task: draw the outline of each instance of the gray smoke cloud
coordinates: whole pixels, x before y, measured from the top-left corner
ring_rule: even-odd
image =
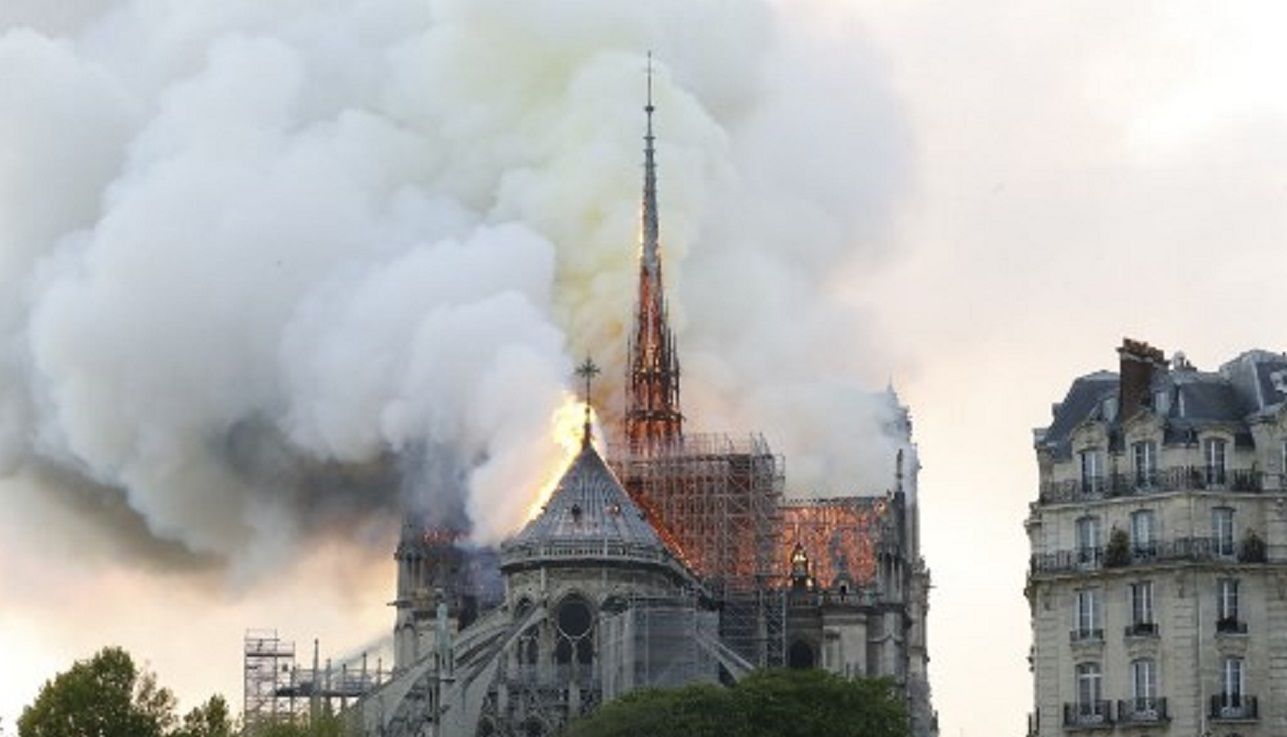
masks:
[[[908,150],[896,105],[853,28],[820,21],[807,4],[590,1],[410,0],[319,2],[83,0],[73,3],[10,2],[0,18],[0,463],[52,487],[74,477],[77,499],[108,499],[115,528],[151,540],[137,549],[225,562],[249,572],[287,557],[309,535],[350,528],[353,520],[392,520],[406,508],[461,507],[479,541],[495,541],[520,524],[559,451],[551,441],[551,416],[566,399],[571,357],[590,352],[608,369],[599,389],[607,417],[614,413],[636,271],[643,50],[657,52],[662,221],[669,287],[687,373],[685,408],[705,427],[763,429],[790,460],[792,486],[801,490],[881,491],[892,473],[891,401],[860,384],[873,347],[833,280],[855,265],[877,266]],[[397,480],[403,471],[428,465],[459,470],[459,489]]]

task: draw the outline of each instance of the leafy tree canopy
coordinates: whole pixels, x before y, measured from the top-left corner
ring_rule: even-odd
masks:
[[[214,695],[204,704],[194,709],[184,716],[182,725],[172,733],[171,737],[232,737],[237,731],[226,700],[221,695]]]
[[[233,737],[243,732],[223,696],[216,695],[178,719],[176,715],[176,700],[170,691],[159,686],[154,674],[138,668],[129,654],[119,647],[107,647],[44,684],[33,703],[25,708],[18,722],[18,737]],[[344,737],[345,731],[342,719],[326,710],[311,724],[281,723],[268,724],[245,730],[246,737]]]
[[[77,662],[67,671],[46,682],[33,703],[25,708],[18,722],[18,737],[163,737],[174,724],[175,699],[171,692],[158,686],[154,675],[149,672],[140,672],[130,656],[120,648],[108,646],[87,660]]]
[[[696,685],[673,689],[654,689],[634,692],[571,724],[566,737],[908,737],[908,719],[904,706],[887,679],[847,679],[819,670],[772,670],[756,672],[729,689],[708,685]]]

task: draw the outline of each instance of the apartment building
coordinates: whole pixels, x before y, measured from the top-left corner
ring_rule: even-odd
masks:
[[[1054,405],[1050,426],[1033,431],[1041,485],[1025,524],[1032,550],[1026,592],[1031,611],[1034,702],[1027,734],[1040,737],[1092,733],[1241,737],[1287,735],[1287,455],[1287,355],[1250,350],[1212,371],[1198,370],[1180,352],[1169,358],[1149,344],[1126,339],[1118,350],[1120,372],[1098,372],[1076,378],[1062,401]]]

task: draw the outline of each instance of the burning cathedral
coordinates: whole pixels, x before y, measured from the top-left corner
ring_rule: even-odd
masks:
[[[663,289],[650,89],[646,121],[641,249],[636,312],[629,338],[624,416],[604,454],[590,442],[589,408],[580,450],[538,514],[496,551],[461,547],[459,534],[409,519],[398,546],[393,672],[339,687],[353,724],[367,735],[434,737],[554,736],[565,723],[632,689],[702,682],[731,683],[758,667],[822,668],[845,676],[890,676],[905,697],[915,737],[937,735],[927,673],[926,623],[930,578],[919,548],[916,453],[909,416],[891,391],[881,395],[898,419],[890,430],[901,448],[890,463],[893,486],[872,495],[795,499],[784,496],[784,464],[759,434],[740,438],[687,431],[680,403],[680,363]],[[311,686],[298,691],[314,697],[324,687],[315,661]],[[588,360],[578,371],[588,383],[598,369]],[[328,668],[327,687],[337,694]]]

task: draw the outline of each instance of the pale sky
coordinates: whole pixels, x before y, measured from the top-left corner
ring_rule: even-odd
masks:
[[[1287,308],[1287,263],[1279,242],[1287,230],[1287,101],[1282,91],[1287,13],[1280,3],[1118,2],[886,2],[834,0],[820,11],[862,44],[892,95],[912,148],[883,262],[845,275],[842,289],[868,316],[877,353],[865,368],[868,382],[891,378],[913,415],[920,452],[924,552],[934,577],[929,630],[932,686],[944,737],[1020,734],[1032,697],[1025,659],[1030,639],[1023,583],[1028,556],[1021,523],[1037,486],[1030,430],[1045,423],[1074,376],[1115,365],[1114,348],[1125,335],[1185,353],[1207,370],[1248,348],[1287,349],[1274,317]],[[10,479],[0,493],[10,500],[0,524],[0,718],[10,725],[44,679],[106,643],[119,643],[150,663],[187,704],[218,690],[240,704],[240,639],[246,627],[276,627],[302,644],[317,636],[334,654],[360,647],[389,628],[390,551],[317,548],[270,580],[211,589],[210,574],[118,564],[116,544],[57,509],[34,502]]]

